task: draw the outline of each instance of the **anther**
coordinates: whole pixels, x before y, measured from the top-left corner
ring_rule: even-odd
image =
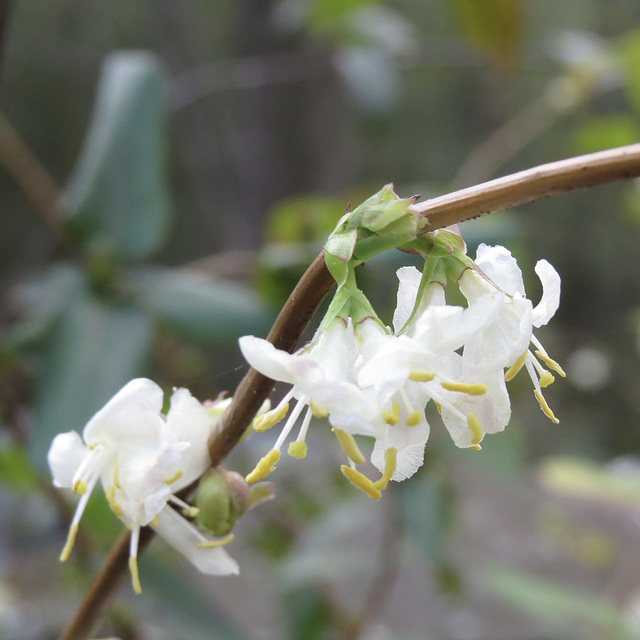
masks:
[[[78,479],[73,483],[72,490],[76,493],[81,496],[85,494],[87,490],[87,484],[85,481]]]
[[[362,490],[373,499],[379,500],[381,496],[381,492],[376,488],[371,480],[358,471],[346,465],[341,465],[341,470],[343,474],[354,486]]]
[[[320,404],[316,402],[311,398],[309,402],[309,407],[314,417],[318,419],[322,419],[327,417],[329,413],[328,408],[324,405]]]
[[[169,478],[165,479],[164,482],[165,484],[169,485],[175,482],[183,476],[183,472],[182,470],[178,470],[174,475]]]
[[[280,422],[286,415],[289,409],[289,404],[286,402],[279,405],[274,409],[255,418],[252,423],[253,428],[256,432],[261,433],[266,431]]]
[[[382,411],[382,417],[385,422],[390,425],[393,426],[398,422],[400,414],[400,407],[398,402],[394,401],[392,404],[391,410],[390,412]]]
[[[263,479],[264,478],[275,469],[275,464],[279,459],[281,454],[278,449],[273,449],[260,460],[252,472],[245,477],[247,483],[251,484]]]
[[[139,578],[138,566],[136,557],[130,555],[129,560],[129,569],[131,574],[132,580],[132,585],[134,590],[137,594],[141,594],[142,592],[141,584]]]
[[[423,413],[419,411],[412,411],[406,419],[405,422],[407,426],[411,427],[415,426],[419,424],[423,417]]]
[[[197,547],[205,549],[208,548],[213,548],[222,547],[227,545],[234,540],[234,534],[228,534],[227,536],[221,539],[215,540],[206,540],[198,543]]]
[[[395,447],[391,447],[385,451],[385,469],[382,477],[378,480],[372,483],[374,488],[381,491],[386,488],[394,473],[395,473],[397,460],[397,450]]]
[[[412,369],[409,376],[409,380],[419,382],[427,382],[433,380],[435,377],[435,372],[431,372],[424,370],[416,368],[417,369]]]
[[[540,372],[540,377],[539,382],[541,387],[544,388],[548,386],[553,383],[555,379],[553,375],[548,371],[543,369],[541,373]]]
[[[335,434],[343,450],[350,459],[356,464],[363,464],[366,460],[366,459],[358,446],[353,436],[345,431],[337,428],[332,428],[332,430]]]
[[[64,547],[59,558],[60,562],[64,562],[68,559],[75,542],[76,537],[78,530],[78,524],[72,524],[69,529],[67,539]]]
[[[109,505],[112,510],[116,516],[120,517],[124,515],[124,512],[122,508],[115,499],[116,488],[114,484],[110,484],[107,488],[105,492],[106,497]]]
[[[521,369],[523,367],[529,353],[527,349],[515,362],[507,371],[504,377],[505,381],[509,381],[513,379]]]
[[[477,384],[449,382],[441,382],[441,386],[446,390],[465,393],[472,396],[478,396],[486,394],[487,390],[487,386],[483,384],[475,383]]]
[[[483,437],[483,433],[481,428],[481,424],[479,420],[473,413],[469,412],[467,416],[467,423],[471,431],[472,437],[472,445],[478,446]]]
[[[536,350],[535,353],[548,367],[557,373],[562,377],[566,377],[566,374],[559,363],[551,358],[545,353],[540,350]]]
[[[549,419],[556,424],[560,422],[555,416],[553,412],[550,408],[548,404],[540,391],[536,389],[534,390],[534,394],[542,410]]]
[[[295,441],[290,443],[288,449],[288,455],[298,459],[302,459],[306,457],[307,453],[307,444],[303,441]]]

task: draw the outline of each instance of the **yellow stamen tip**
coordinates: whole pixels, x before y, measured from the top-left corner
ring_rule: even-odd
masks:
[[[182,513],[186,516],[191,518],[195,518],[200,512],[199,508],[192,506],[190,506],[183,509],[182,508]]]
[[[341,465],[341,470],[343,474],[354,486],[362,490],[373,499],[379,500],[381,496],[381,492],[376,488],[371,480],[358,471],[346,465]]]
[[[324,405],[320,404],[316,402],[312,399],[310,399],[309,406],[313,416],[318,419],[322,419],[327,417],[329,413],[328,408]]]
[[[546,370],[541,373],[539,382],[540,382],[541,387],[544,388],[548,386],[553,383],[555,379],[553,375],[548,371],[547,372]]]
[[[413,369],[409,376],[409,380],[419,382],[427,382],[433,380],[435,377],[435,372],[430,372],[425,370],[419,369]]]
[[[221,539],[215,540],[208,540],[198,543],[197,547],[205,549],[208,548],[213,548],[222,547],[227,545],[234,540],[234,534],[228,534],[227,536]]]
[[[81,496],[85,494],[87,490],[87,483],[81,480],[77,480],[72,486],[72,490],[76,493]]]
[[[484,395],[487,391],[486,385],[482,384],[457,383],[455,382],[441,382],[441,386],[446,390],[465,393],[474,396]]]
[[[274,409],[255,418],[252,423],[253,428],[256,432],[261,433],[271,428],[281,421],[286,415],[289,409],[289,404],[285,402],[285,404]]]
[[[483,438],[483,434],[480,421],[478,419],[473,413],[469,412],[467,418],[467,422],[472,434],[472,444],[477,446],[482,439]]]
[[[174,475],[169,478],[165,479],[164,482],[165,484],[169,485],[175,482],[183,476],[183,472],[182,470],[178,470]]]
[[[559,423],[559,420],[555,416],[542,394],[539,390],[535,389],[534,394],[542,410],[549,419],[554,423]]]
[[[150,523],[152,526],[157,527],[159,524],[159,514],[156,514]]]
[[[505,373],[505,381],[509,381],[513,379],[522,368],[527,358],[529,352],[526,350]]]
[[[467,448],[477,451],[481,451],[482,449],[481,445],[480,444],[476,444],[469,447]]]
[[[566,377],[566,374],[559,363],[540,351],[541,350],[536,350],[535,353],[538,357],[541,360],[551,369],[557,373],[562,377]]]
[[[112,510],[116,516],[120,517],[124,515],[124,511],[115,499],[116,488],[113,484],[106,488],[105,494],[109,505]]]
[[[305,442],[301,441],[296,441],[289,444],[288,451],[289,456],[299,459],[305,458],[307,454],[307,446]]]
[[[397,460],[397,450],[395,447],[391,447],[385,451],[385,469],[384,473],[380,479],[372,483],[375,489],[382,491],[386,488],[394,473],[395,473]]]
[[[72,549],[74,545],[78,529],[78,525],[72,524],[69,529],[67,539],[64,547],[59,558],[60,562],[65,562],[69,557]]]
[[[409,414],[405,422],[407,426],[412,427],[418,425],[422,419],[423,413],[419,411],[414,411]]]
[[[131,575],[132,581],[132,585],[134,590],[137,594],[141,594],[142,590],[139,578],[138,567],[136,558],[130,555],[129,560],[129,568]]]
[[[273,449],[260,460],[253,471],[245,477],[247,483],[251,484],[263,479],[264,478],[275,469],[275,464],[279,459],[281,454],[279,450]]]
[[[341,447],[348,457],[356,464],[363,464],[366,460],[357,443],[352,435],[341,429],[334,428],[331,430],[335,433]]]
[[[392,408],[390,412],[382,411],[382,417],[385,422],[391,426],[393,426],[398,422],[400,414],[400,408],[399,403],[396,401],[392,403]]]
[[[442,405],[436,401],[434,401],[436,407],[439,414],[441,415],[442,413]]]

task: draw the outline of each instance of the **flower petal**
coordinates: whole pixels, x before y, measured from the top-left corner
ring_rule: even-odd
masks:
[[[158,523],[153,525],[156,530],[166,541],[195,565],[203,573],[213,575],[230,575],[239,573],[239,567],[235,560],[221,547],[214,547],[202,548],[197,545],[206,540],[195,527],[173,509],[167,506],[158,514]]]
[[[89,452],[78,433],[74,431],[58,434],[53,440],[48,453],[48,462],[52,473],[54,486],[58,487],[71,488],[73,484],[74,475]]]
[[[398,269],[396,273],[399,281],[397,296],[397,304],[393,318],[393,324],[395,332],[399,333],[406,323],[414,307],[418,290],[422,275],[415,267],[409,266]]]
[[[268,341],[254,336],[244,336],[239,339],[240,349],[244,357],[249,363],[253,367],[264,375],[274,380],[295,384],[296,380],[294,375],[290,372],[291,364],[290,360],[292,355],[278,349]]]
[[[495,246],[489,246],[484,244],[480,244],[477,250],[475,263],[478,267],[497,285],[505,292],[512,295],[517,294],[525,295],[525,291],[522,273],[515,259],[509,250],[499,245]]]
[[[535,267],[535,271],[541,281],[543,288],[543,294],[541,299],[537,306],[533,309],[532,322],[533,326],[538,327],[547,324],[559,307],[561,283],[560,276],[553,266],[547,260],[539,260]]]

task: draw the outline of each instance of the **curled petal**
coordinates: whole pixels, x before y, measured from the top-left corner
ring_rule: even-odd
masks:
[[[546,260],[539,260],[535,267],[535,271],[541,281],[543,288],[543,294],[541,299],[537,306],[533,309],[532,323],[534,327],[539,327],[548,323],[559,307],[561,283],[559,275],[553,266]]]
[[[515,259],[511,254],[509,250],[501,246],[489,246],[484,244],[480,244],[477,250],[476,257],[476,264],[487,276],[505,292],[512,295],[517,294],[525,295],[525,291],[522,273]]]
[[[153,525],[156,530],[166,541],[195,565],[203,573],[213,575],[230,575],[239,573],[239,567],[235,560],[221,547],[208,547],[204,548],[197,546],[206,540],[193,525],[171,508],[167,506],[158,515],[158,521]]]
[[[88,454],[88,450],[78,433],[74,431],[60,434],[55,437],[48,452],[48,461],[52,473],[54,486],[58,487],[71,488],[73,484],[74,477],[82,462]]]
[[[290,370],[291,364],[291,355],[283,351],[279,350],[266,340],[252,336],[244,336],[239,339],[239,346],[244,357],[249,363],[253,367],[264,375],[278,381],[286,382],[290,384],[295,384],[297,380]]]
[[[399,285],[397,295],[397,304],[393,319],[393,325],[396,333],[400,332],[409,318],[416,302],[416,298],[422,275],[415,267],[408,266],[397,269],[397,276],[399,281]]]

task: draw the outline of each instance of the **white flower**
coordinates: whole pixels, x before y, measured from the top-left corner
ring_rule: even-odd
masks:
[[[466,269],[460,280],[460,289],[467,299],[471,309],[488,295],[500,294],[502,303],[492,322],[465,344],[465,357],[471,361],[480,369],[492,370],[507,367],[506,380],[512,379],[522,366],[526,367],[534,385],[534,393],[544,412],[553,422],[557,421],[542,394],[541,388],[553,382],[553,375],[543,367],[540,361],[561,376],[565,375],[559,364],[549,357],[545,349],[533,334],[533,328],[546,324],[555,313],[559,305],[560,289],[560,277],[554,268],[545,260],[538,261],[535,268],[543,287],[543,296],[535,308],[526,297],[521,272],[516,261],[508,250],[500,246],[492,247],[482,244],[478,248],[476,260],[477,269]],[[530,349],[531,343],[535,348],[534,353]]]
[[[193,509],[173,495],[198,478],[209,465],[207,442],[213,423],[206,409],[184,389],[177,390],[172,396],[171,407],[166,418],[162,417],[163,391],[148,379],[135,379],[124,386],[85,426],[82,438],[74,431],[60,434],[53,440],[48,456],[55,486],[70,488],[81,496],[72,521],[66,545],[61,555],[63,561],[68,558],[76,536],[80,520],[91,493],[100,478],[111,509],[131,530],[130,566],[135,590],[140,591],[137,569],[137,550],[140,528],[151,524],[173,544],[188,557],[193,556],[192,541],[186,537],[178,538],[169,524],[177,518],[184,520],[184,527],[193,527],[167,504],[176,504],[188,515],[194,515]],[[237,573],[237,565],[222,550],[210,551],[220,562],[218,569],[205,563],[214,573]]]

